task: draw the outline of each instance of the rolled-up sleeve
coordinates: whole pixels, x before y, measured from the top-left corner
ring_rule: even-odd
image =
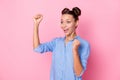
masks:
[[[81,77],[82,76],[86,69],[87,65],[87,61],[90,54],[90,47],[89,42],[88,45],[87,43],[81,52],[80,50],[82,49],[79,49],[80,59],[83,69],[80,75],[78,76]]]
[[[52,52],[54,50],[55,46],[55,44],[56,38],[52,40],[52,41],[44,43],[42,43],[32,50],[34,50],[34,51],[39,53],[50,52],[48,51]]]

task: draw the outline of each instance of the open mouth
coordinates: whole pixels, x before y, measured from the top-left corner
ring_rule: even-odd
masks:
[[[69,29],[65,29],[64,32],[67,33]]]

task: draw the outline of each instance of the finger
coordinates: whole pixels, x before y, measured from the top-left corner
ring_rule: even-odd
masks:
[[[40,17],[42,15],[38,14],[33,17],[36,19]]]
[[[80,44],[80,41],[77,39],[75,39],[75,42]]]
[[[37,14],[38,17],[42,17],[42,14]]]

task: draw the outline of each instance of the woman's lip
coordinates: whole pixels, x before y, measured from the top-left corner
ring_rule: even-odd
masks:
[[[68,29],[65,29],[64,32],[67,33],[68,31]]]

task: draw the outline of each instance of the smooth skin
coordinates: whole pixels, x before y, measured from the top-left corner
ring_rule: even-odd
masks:
[[[68,14],[63,14],[61,17],[61,28],[64,32],[66,37],[65,42],[66,45],[67,43],[68,42],[73,39],[74,39],[75,36],[77,36],[76,31],[76,27],[77,29],[78,23],[80,21],[77,20],[76,22],[72,15]],[[74,71],[77,77],[78,76],[79,76],[83,69],[81,64],[78,51],[78,46],[79,48],[80,44],[79,40],[75,39],[73,42],[73,51],[72,49],[73,53],[74,65]],[[38,28],[39,30],[39,25],[43,18],[44,17],[40,14],[36,14],[38,15],[35,15],[33,19],[34,20],[34,24],[33,39],[33,49],[37,47],[39,44],[40,46],[40,42],[39,33],[38,35],[39,31]]]

